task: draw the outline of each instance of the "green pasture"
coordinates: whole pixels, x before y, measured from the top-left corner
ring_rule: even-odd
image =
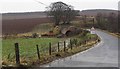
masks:
[[[36,56],[36,50],[37,52],[36,48],[36,44],[38,44],[41,51],[44,49],[48,49],[49,45],[49,42],[53,43],[52,44],[56,43],[61,39],[55,38],[31,38],[27,39],[23,38],[17,38],[15,39],[3,39],[2,42],[2,58],[5,59],[11,59],[15,58],[15,48],[14,43],[18,42],[19,44],[20,52],[20,56],[23,57],[30,57],[31,58]]]

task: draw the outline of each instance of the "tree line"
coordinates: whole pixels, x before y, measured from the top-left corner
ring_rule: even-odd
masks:
[[[109,13],[108,15],[106,14],[98,13],[96,16],[96,20],[97,22],[96,27],[100,28],[101,29],[107,30],[111,32],[119,33],[120,31],[118,28],[119,25],[118,24],[120,21],[119,22],[120,18],[120,12],[116,13],[118,14],[114,13]]]

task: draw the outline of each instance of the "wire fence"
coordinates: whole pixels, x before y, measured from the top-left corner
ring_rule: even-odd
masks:
[[[91,38],[83,40],[79,40],[79,38],[70,39],[70,38],[63,41],[59,41],[58,43],[53,44],[50,42],[46,45],[49,45],[47,47],[43,45],[41,48],[40,45],[36,44],[35,49],[37,50],[35,52],[27,53],[26,51],[24,52],[28,55],[26,55],[27,57],[25,58],[27,58],[29,54],[30,54],[36,57],[40,60],[40,57],[43,56],[48,55],[52,55],[52,53],[57,52],[64,52],[68,51],[69,48],[72,52],[72,50],[74,47],[78,47],[78,46],[82,48],[83,46],[86,46],[84,45],[88,43],[86,42],[98,40],[98,37],[93,37],[95,38]],[[21,56],[20,56],[19,47],[19,43],[15,43],[15,55],[16,61],[15,59],[16,63],[16,64],[20,64],[20,57],[23,57]],[[86,48],[87,50],[87,45],[86,47],[83,48]]]

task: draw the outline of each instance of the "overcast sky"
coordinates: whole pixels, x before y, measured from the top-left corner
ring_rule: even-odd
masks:
[[[34,0],[0,0],[0,13],[15,12],[23,12],[38,11],[43,11],[47,9],[45,7],[50,5],[50,4],[54,2],[61,1],[67,4],[74,6],[75,9],[78,10],[93,9],[111,9],[118,10],[118,4],[119,0],[36,0],[39,1],[45,4],[45,5],[39,3]]]

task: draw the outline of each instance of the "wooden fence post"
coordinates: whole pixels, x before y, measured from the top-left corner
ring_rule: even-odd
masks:
[[[49,44],[49,55],[51,55],[51,41]]]
[[[72,40],[70,38],[70,47],[72,51]]]
[[[77,45],[77,39],[75,39],[75,45]]]
[[[87,38],[85,41],[85,44],[87,44]]]
[[[38,59],[40,60],[40,56],[38,44],[37,46],[36,44],[37,50]]]
[[[58,44],[58,53],[60,51],[59,46],[59,41]]]
[[[19,44],[17,43],[15,43],[15,48],[16,60],[16,64],[19,65],[20,65],[20,61],[19,48]]]
[[[86,44],[86,40],[84,40],[84,44]]]
[[[83,45],[82,44],[80,40],[79,42],[79,46]]]
[[[64,53],[66,50],[66,42],[64,40]]]

